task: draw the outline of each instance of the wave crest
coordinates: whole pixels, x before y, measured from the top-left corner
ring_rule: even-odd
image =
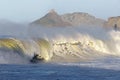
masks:
[[[76,37],[67,37],[63,35],[61,37],[59,36],[56,38],[49,39],[47,40],[43,38],[39,38],[27,40],[22,40],[14,38],[1,38],[0,41],[0,51],[14,51],[12,52],[16,54],[16,53],[20,56],[28,59],[29,60],[33,58],[34,54],[38,54],[39,55],[38,58],[44,58],[45,61],[59,61],[57,60],[64,61],[80,61],[93,59],[98,58],[101,56],[105,56],[109,55],[120,56],[120,49],[119,51],[120,46],[120,42],[119,35],[120,37],[120,32],[116,32],[112,31],[107,34],[109,34],[109,38],[107,40],[103,40],[95,38],[89,35],[83,34],[76,34]]]

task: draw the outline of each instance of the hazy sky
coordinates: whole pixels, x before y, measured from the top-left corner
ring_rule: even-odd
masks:
[[[120,0],[0,0],[0,19],[7,19],[12,21],[21,22],[30,22],[35,20],[41,17],[49,11],[50,9],[54,9],[60,14],[72,12],[85,12],[93,15],[99,18],[107,19],[108,17],[113,16],[120,16]]]

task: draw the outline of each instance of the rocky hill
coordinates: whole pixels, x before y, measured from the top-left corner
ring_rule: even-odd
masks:
[[[75,26],[86,25],[90,25],[103,26],[106,21],[95,17],[87,13],[77,12],[67,14],[59,15],[58,14],[58,13],[53,10],[52,10],[43,17],[31,23],[31,24],[35,25],[39,25],[51,27],[60,26]]]
[[[70,23],[66,22],[63,21],[60,15],[59,15],[53,10],[52,10],[43,17],[33,22],[32,23],[32,24],[39,25],[52,27],[57,26],[72,26]]]

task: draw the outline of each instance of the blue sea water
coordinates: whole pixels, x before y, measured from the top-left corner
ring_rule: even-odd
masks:
[[[19,65],[15,64],[0,64],[0,80],[119,80],[120,78],[120,72],[119,70],[107,69],[91,67],[84,66],[70,65],[72,66],[68,65],[67,64],[69,63],[64,63],[64,65],[57,64],[53,63],[41,63],[37,64],[23,64]],[[76,64],[78,64],[77,62]]]

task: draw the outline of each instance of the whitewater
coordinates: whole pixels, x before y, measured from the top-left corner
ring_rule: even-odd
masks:
[[[0,75],[2,75],[1,80],[6,80],[9,78],[10,80],[14,80],[18,77],[23,80],[39,80],[37,79],[44,80],[48,80],[49,77],[50,79],[51,80],[81,80],[85,79],[90,80],[96,80],[98,76],[99,78],[98,80],[104,79],[102,80],[115,80],[119,79],[120,54],[120,30],[116,31],[112,29],[106,29],[102,27],[91,26],[71,27],[56,27],[52,28],[50,27],[30,26],[23,26],[27,28],[26,29],[21,31],[14,29],[10,31],[12,33],[7,33],[7,31],[1,32],[0,41]],[[31,60],[37,54],[38,63],[32,63]],[[24,75],[27,74],[29,73],[32,75]],[[27,78],[23,78],[20,76],[23,76]],[[23,35],[19,34],[23,33]],[[7,36],[5,35],[3,34],[7,34]],[[10,74],[11,76],[8,75]],[[5,77],[7,76],[8,78]]]
[[[23,38],[7,36],[2,36],[0,39],[0,50],[1,54],[0,63],[9,63],[9,61],[14,63],[14,61],[11,60],[14,59],[15,59],[15,61],[20,61],[17,59],[21,57],[21,60],[25,59],[27,60],[31,59],[36,53],[38,56],[38,58],[42,58],[46,61],[49,62],[53,61],[54,63],[55,61],[62,62],[75,62],[92,60],[103,57],[110,56],[115,56],[119,57],[120,55],[120,49],[119,51],[120,45],[120,32],[112,30],[108,31],[101,28],[90,27],[91,29],[90,31],[88,27],[84,28],[48,28],[34,27],[36,29],[32,29],[33,27],[30,30],[32,34],[29,35],[31,35],[30,38]],[[12,59],[10,59],[11,57]],[[13,57],[15,58],[12,58]],[[16,62],[17,63],[19,62]]]

